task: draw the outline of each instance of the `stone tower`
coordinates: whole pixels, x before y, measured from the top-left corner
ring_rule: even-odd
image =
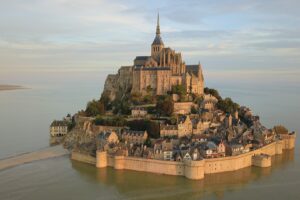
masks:
[[[159,18],[159,14],[158,12],[157,20],[156,35],[154,40],[151,46],[151,57],[154,59],[158,62],[159,62],[159,56],[161,51],[164,47],[164,44],[160,35],[160,31]]]

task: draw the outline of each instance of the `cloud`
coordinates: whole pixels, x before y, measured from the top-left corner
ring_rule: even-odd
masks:
[[[299,58],[300,32],[299,22],[300,16],[298,10],[300,2],[295,0],[288,0],[283,3],[279,0],[226,0],[222,1],[216,0],[209,1],[195,0],[184,1],[180,0],[153,1],[139,0],[117,1],[101,0],[3,0],[0,4],[0,69],[13,70],[15,71],[22,68],[29,68],[37,70],[54,68],[58,66],[62,68],[74,69],[85,68],[90,69],[111,67],[116,68],[122,65],[129,65],[136,55],[150,55],[150,45],[153,39],[156,25],[156,12],[160,10],[162,36],[166,45],[181,51],[187,63],[192,63],[200,60],[212,68],[227,67],[250,67],[254,65],[260,67],[286,65],[296,66],[300,64]]]

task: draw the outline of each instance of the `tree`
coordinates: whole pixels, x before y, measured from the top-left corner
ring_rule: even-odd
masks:
[[[174,103],[170,96],[165,96],[163,97],[158,99],[157,103],[156,104],[156,109],[158,113],[162,115],[171,116],[174,110]]]
[[[173,94],[178,94],[180,96],[185,96],[186,94],[186,89],[184,85],[173,85],[171,91]]]
[[[128,123],[126,121],[123,117],[117,116],[115,117],[105,118],[101,116],[97,116],[95,120],[94,121],[95,125],[113,126],[124,126]]]
[[[222,99],[219,100],[217,104],[217,107],[221,110],[227,113],[229,113],[234,114],[237,110],[238,112],[239,107],[240,107],[238,103],[233,102],[231,98],[225,98],[224,100]]]
[[[152,138],[159,138],[160,136],[160,126],[158,122],[152,121],[148,121],[146,127],[148,128],[146,129],[149,137]]]
[[[130,107],[127,101],[123,101],[115,100],[113,104],[114,107],[113,112],[114,114],[118,114],[129,115],[131,111],[130,108]]]
[[[127,126],[132,130],[139,131],[147,131],[149,137],[152,138],[159,138],[160,134],[160,132],[159,123],[154,121],[146,120],[132,120],[127,122]]]
[[[204,88],[204,93],[206,94],[210,94],[215,97],[219,100],[223,99],[222,98],[219,94],[219,93],[216,89],[206,88],[208,87]]]
[[[85,112],[87,116],[92,116],[101,115],[105,113],[105,109],[104,104],[100,101],[93,100],[89,102],[88,102]]]
[[[195,106],[192,106],[191,109],[191,113],[193,114],[197,114],[198,112],[198,111]]]
[[[110,99],[108,95],[104,93],[102,93],[100,100],[103,104],[105,108],[105,110],[110,110],[111,108],[111,103]]]
[[[132,93],[130,97],[131,102],[135,105],[139,105],[140,104],[142,99],[141,100],[142,95],[139,93]]]

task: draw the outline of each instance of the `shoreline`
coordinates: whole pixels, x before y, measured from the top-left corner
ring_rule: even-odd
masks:
[[[29,89],[24,87],[23,86],[17,85],[12,85],[4,84],[0,84],[0,91],[5,91],[14,90],[25,89]]]
[[[66,155],[70,155],[69,154],[68,150],[65,150],[62,146],[58,145],[57,146],[49,147],[39,150],[33,152],[18,154],[20,155],[13,156],[6,158],[0,159],[0,171],[17,166],[24,164],[29,163],[36,161],[53,158],[62,156]]]

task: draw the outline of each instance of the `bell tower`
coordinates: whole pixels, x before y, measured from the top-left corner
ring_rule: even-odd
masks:
[[[158,63],[159,61],[159,56],[161,51],[164,47],[164,44],[160,35],[160,31],[159,18],[159,12],[157,18],[156,34],[155,38],[151,46],[151,57],[157,61]]]

